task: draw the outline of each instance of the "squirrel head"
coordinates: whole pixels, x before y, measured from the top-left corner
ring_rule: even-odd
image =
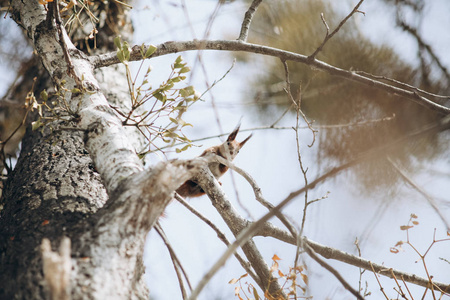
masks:
[[[251,134],[245,139],[241,142],[236,141],[236,137],[239,131],[240,127],[240,122],[236,127],[230,134],[225,142],[220,146],[219,151],[221,153],[216,153],[219,155],[229,160],[233,160],[237,155],[239,151],[243,146],[252,136],[252,134]]]

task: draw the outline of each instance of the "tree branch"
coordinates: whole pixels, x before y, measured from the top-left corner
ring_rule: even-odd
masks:
[[[395,162],[388,156],[387,159],[388,161],[400,175],[409,185],[423,196],[434,210],[437,214],[446,227],[447,230],[450,230],[450,225],[447,221],[445,217],[440,210],[435,200],[411,179],[406,172],[400,165]]]
[[[244,20],[243,20],[240,33],[238,40],[243,42],[247,42],[248,33],[252,19],[258,7],[262,1],[263,0],[253,0],[251,5],[245,14]]]
[[[213,268],[214,270],[206,273],[201,281],[193,291],[189,299],[195,299],[216,272],[237,249],[240,246],[259,278],[258,284],[263,291],[267,291],[274,297],[280,296],[286,298],[279,283],[272,275],[269,268],[259,252],[253,240],[249,237],[239,243],[234,242],[226,250],[227,256],[221,258],[217,264]],[[206,166],[194,179],[202,188],[211,200],[212,204],[217,210],[229,228],[236,237],[240,241],[239,237],[248,227],[249,222],[240,216],[234,209],[221,188],[220,185]]]
[[[196,216],[204,222],[215,231],[219,239],[228,247],[230,243],[223,232],[212,222],[195,209],[179,195],[176,193],[174,198],[178,201]],[[233,254],[243,268],[253,279],[259,286],[261,283],[259,277],[254,273],[249,262],[244,260],[237,252]]]
[[[213,41],[201,40],[196,40],[192,41],[166,42],[157,46],[157,49],[151,57],[156,57],[174,53],[196,50],[242,51],[252,53],[276,57],[286,61],[292,61],[302,63],[310,66],[316,69],[324,71],[331,75],[336,76],[382,90],[383,91],[391,94],[395,94],[415,102],[431,110],[433,110],[445,115],[450,114],[450,108],[444,106],[436,103],[428,98],[422,96],[415,92],[360,75],[355,72],[342,69],[328,64],[319,60],[310,61],[307,56],[270,47],[238,41],[218,40]],[[97,68],[119,63],[118,59],[115,52],[90,57],[89,60]],[[130,60],[135,61],[143,59],[140,53],[141,46],[133,46],[131,53]]]
[[[357,299],[362,300],[364,299],[356,290],[352,288],[338,272],[332,267],[327,263],[318,257],[313,249],[306,243],[304,245],[305,252],[306,251],[311,258],[312,258],[323,267],[333,274],[344,287],[346,289],[352,293]]]
[[[356,12],[360,12],[358,9],[364,0],[360,0],[359,2],[354,8],[340,23],[330,35],[329,32],[329,27],[327,23],[323,14],[322,12],[321,14],[321,18],[326,28],[326,35],[321,45],[316,49],[314,53],[309,56],[308,59],[312,61],[315,60],[316,55],[321,51],[325,45],[341,28]]]
[[[378,147],[365,152],[354,159],[338,167],[336,167],[328,171],[298,190],[292,192],[283,200],[271,210],[256,221],[252,223],[247,222],[236,213],[229,202],[217,202],[221,199],[226,199],[219,185],[210,172],[203,170],[196,180],[206,192],[219,212],[226,212],[226,214],[222,214],[222,218],[230,218],[232,221],[230,229],[238,229],[236,239],[228,248],[204,276],[204,280],[198,284],[191,295],[190,299],[194,299],[200,292],[213,275],[222,267],[230,256],[242,245],[254,236],[270,218],[280,213],[281,209],[298,196],[306,191],[311,189],[326,179],[334,176],[350,167],[368,159],[375,157],[381,153],[385,153],[399,144],[413,138],[417,138],[423,135],[448,129],[450,126],[450,116],[447,116],[438,122],[420,130],[412,133],[389,144]],[[445,292],[447,287],[443,288]]]
[[[159,222],[157,222],[157,223],[154,227],[157,232],[163,241],[167,248],[172,261],[173,266],[177,276],[182,296],[183,299],[187,299],[187,293],[183,283],[183,280],[181,272],[183,273],[184,278],[185,278],[190,290],[192,290],[192,286],[191,285],[188,277],[176,254]]]
[[[402,278],[406,281],[423,287],[428,288],[430,283],[428,279],[412,274],[391,268],[387,266],[374,263],[369,260],[348,253],[316,242],[311,240],[306,237],[302,237],[303,244],[309,246],[318,254],[319,254],[325,258],[335,260],[367,270],[373,271],[377,274],[392,278],[394,276],[398,278]],[[296,246],[297,242],[295,238],[288,232],[281,229],[269,223],[266,223],[256,231],[253,236],[271,237],[283,241],[292,245]],[[446,293],[450,293],[450,284],[433,281],[433,284]]]

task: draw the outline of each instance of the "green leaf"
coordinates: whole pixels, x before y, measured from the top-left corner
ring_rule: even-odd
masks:
[[[174,132],[169,130],[165,132],[164,131],[163,136],[166,137],[173,138],[177,138],[178,136],[179,135]]]
[[[48,94],[46,90],[44,89],[40,94],[40,96],[43,100],[45,103],[48,99]]]
[[[184,98],[188,97],[192,95],[194,95],[195,91],[193,86],[189,86],[185,88],[184,88],[179,91],[179,95]]]
[[[144,58],[147,58],[151,56],[157,49],[157,47],[153,45],[149,45],[145,54]]]
[[[124,60],[129,61],[130,57],[130,47],[128,43],[129,42],[124,42],[122,46],[122,50],[124,54]]]
[[[174,149],[176,150],[176,153],[180,153],[187,150],[187,149],[191,147],[191,145],[187,144],[189,145],[186,145],[180,149],[178,148]]]
[[[188,67],[184,67],[179,71],[180,75],[182,73],[186,73],[190,71],[190,68]]]
[[[167,91],[171,89],[172,87],[173,89],[174,83],[170,82],[169,82],[162,88],[162,91]]]
[[[180,55],[176,58],[175,63],[175,64],[183,62],[182,61],[182,56]]]
[[[33,122],[32,123],[32,130],[34,131],[39,128],[42,124],[40,120],[38,120]]]
[[[114,42],[115,46],[119,49],[121,48],[121,40],[120,36],[118,36],[114,38]]]
[[[118,50],[117,52],[117,56],[119,60],[119,61],[123,63],[125,61],[125,57],[123,52],[122,50]]]
[[[153,96],[160,101],[165,102],[166,102],[167,98],[166,95],[160,92],[158,92],[153,95]]]
[[[145,58],[144,49],[145,51],[145,44],[143,43],[140,48],[140,53],[143,58]]]

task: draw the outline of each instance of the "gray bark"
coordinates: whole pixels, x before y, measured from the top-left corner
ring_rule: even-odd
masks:
[[[64,295],[72,299],[148,299],[148,291],[142,277],[144,270],[142,259],[144,238],[171,199],[176,188],[193,174],[203,162],[166,162],[144,171],[135,151],[138,144],[129,142],[130,132],[122,127],[121,122],[107,103],[105,95],[117,105],[128,100],[122,68],[116,66],[98,71],[94,78],[93,68],[83,53],[76,49],[65,32],[59,35],[53,22],[47,22],[47,13],[41,4],[31,1],[13,1],[11,15],[26,31],[54,85],[63,84],[69,91],[81,82],[85,90],[79,94],[65,93],[64,98],[78,115],[73,121],[53,124],[55,131],[33,132],[28,127],[19,160],[5,187],[1,203],[3,207],[0,215],[0,299],[57,299]],[[105,50],[112,50],[114,34],[99,35]],[[61,42],[62,35],[74,68],[71,75]],[[57,278],[67,278],[67,265],[72,266],[68,282]],[[50,87],[39,84],[36,88],[38,94],[42,89]],[[61,130],[60,124],[77,130]],[[58,261],[66,267],[58,269]],[[109,7],[111,14],[118,13]],[[61,243],[60,253],[52,250],[58,249]],[[123,14],[112,17],[124,18]]]

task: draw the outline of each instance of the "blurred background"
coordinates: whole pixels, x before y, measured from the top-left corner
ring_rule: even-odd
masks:
[[[396,149],[353,167],[309,191],[308,201],[325,197],[308,208],[304,233],[310,240],[358,255],[354,240],[358,239],[362,257],[386,266],[426,277],[425,269],[418,255],[406,244],[398,254],[390,250],[399,240],[406,240],[406,232],[399,227],[407,224],[412,213],[417,215],[420,224],[409,230],[410,241],[422,254],[428,249],[434,239],[446,238],[450,216],[450,176],[449,133],[443,132],[404,143]],[[182,131],[196,145],[181,153],[175,153],[175,147],[153,152],[146,156],[146,164],[153,164],[162,159],[191,158],[201,154],[204,148],[221,143],[219,135],[229,133],[242,118],[241,131],[252,131],[253,136],[236,158],[235,163],[252,175],[261,188],[265,198],[275,205],[293,191],[305,186],[298,159],[296,136],[296,111],[286,93],[285,71],[281,60],[254,54],[211,51],[180,53],[191,69],[187,82],[201,93],[214,86],[182,116],[184,120],[194,126],[185,126]],[[450,2],[445,0],[421,1],[365,0],[359,10],[324,47],[316,59],[341,68],[392,78],[436,94],[449,95]],[[292,95],[301,98],[302,111],[316,132],[316,137],[300,117],[299,144],[303,164],[309,181],[365,151],[387,144],[422,128],[442,117],[438,114],[397,96],[341,79],[296,63],[288,63]],[[237,39],[243,17],[251,1],[174,0],[136,1],[131,12],[135,32],[132,44],[150,44],[197,39]],[[248,41],[307,55],[311,55],[322,42],[326,32],[321,13],[332,31],[358,2],[354,1],[308,0],[263,1],[251,25]],[[168,208],[161,224],[194,286],[226,249],[213,231],[175,201]],[[148,236],[145,254],[146,271],[152,299],[182,299],[168,252],[159,236],[153,230]],[[309,281],[305,295],[317,299],[354,299],[334,277],[304,254],[301,263],[306,265]],[[255,200],[251,187],[237,174],[229,172],[221,180],[223,188],[237,210],[246,218],[255,220],[267,211]],[[232,257],[207,286],[199,299],[233,299],[235,286],[227,283],[246,273]],[[450,241],[435,243],[426,256],[426,267],[435,280],[448,283],[450,276]],[[367,299],[382,299],[382,294],[373,274],[339,262],[329,261],[354,288],[360,286],[373,294]],[[269,265],[274,254],[281,258],[280,268],[285,274],[294,262],[296,248],[271,238],[255,238],[256,242]],[[179,53],[147,60],[144,66],[151,65],[150,83],[155,86],[167,79],[171,65]],[[230,241],[235,240],[207,198],[203,196],[188,202],[224,230]],[[5,70],[18,69],[8,53],[19,50],[24,57],[32,53],[22,44],[2,43],[0,63]],[[301,224],[305,198],[303,194],[282,211],[297,225]],[[5,93],[16,76],[10,72],[0,72],[0,91]],[[389,297],[397,298],[393,280],[381,277],[380,281]],[[18,27],[11,22],[2,22],[3,39]],[[424,289],[407,284],[416,299],[423,297]],[[449,106],[449,99],[437,98],[441,104]],[[238,140],[244,139],[249,133],[238,134]],[[133,70],[137,73],[139,65],[135,63]],[[276,219],[272,222],[283,228]]]

